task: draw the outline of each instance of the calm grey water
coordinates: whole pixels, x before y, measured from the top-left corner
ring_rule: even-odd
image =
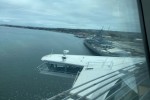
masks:
[[[63,53],[61,52],[65,49],[71,50],[69,54],[78,54],[91,55],[90,50],[89,52],[83,44],[83,39],[77,38],[70,34],[46,31],[34,30],[24,29],[14,28],[4,27],[0,27],[0,100],[40,100],[43,98],[51,97],[52,96],[71,87],[73,82],[73,79],[67,78],[63,78],[46,75],[41,74],[38,72],[36,67],[42,62],[40,61],[41,57],[52,52],[51,51],[53,48],[53,53]]]

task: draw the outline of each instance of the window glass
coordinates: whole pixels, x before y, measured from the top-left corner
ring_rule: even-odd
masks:
[[[148,96],[149,90],[148,68],[146,60],[146,55],[144,47],[144,40],[141,26],[137,0],[56,0],[20,0],[22,1],[14,0],[1,0],[0,3],[0,100],[44,100],[50,98],[60,100],[63,98],[67,98],[64,100],[83,100],[87,99],[96,100],[144,100]],[[59,93],[63,94],[58,95]]]

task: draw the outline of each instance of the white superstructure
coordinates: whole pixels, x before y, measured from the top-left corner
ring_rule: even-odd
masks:
[[[145,62],[145,59],[141,57],[115,57],[97,56],[93,56],[77,55],[73,55],[55,54],[51,54],[49,55],[43,56],[41,60],[45,62],[49,62],[54,64],[73,65],[78,67],[82,67],[82,70],[77,75],[74,83],[72,89],[66,92],[70,95],[63,100],[72,100],[76,99],[79,100],[83,99],[84,100],[88,99],[93,100],[105,100],[106,96],[107,96],[111,89],[111,87],[113,87],[119,79],[122,79],[124,83],[126,83],[130,89],[132,89],[135,93],[137,92],[136,83],[135,84],[136,79],[134,76],[134,74],[132,72],[140,68],[139,65]],[[55,71],[49,71],[49,73],[54,73],[59,74],[59,72]],[[55,96],[47,100],[52,100],[56,98]],[[125,76],[125,75],[130,75],[124,78],[121,78]],[[64,74],[60,73],[60,76]]]

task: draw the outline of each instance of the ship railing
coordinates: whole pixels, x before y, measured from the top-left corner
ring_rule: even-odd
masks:
[[[126,63],[131,64],[132,66],[133,62],[135,63],[144,62],[142,60],[138,60],[131,62],[126,61],[127,58],[126,58],[121,61],[118,62],[120,63],[116,63],[113,61],[107,61],[107,59],[104,61],[90,62],[87,63],[86,67],[89,68],[89,66],[93,66],[92,65],[96,66],[96,64],[99,68],[99,66],[104,67],[104,66],[110,68],[111,70],[113,66],[121,66],[119,65],[123,66],[121,65],[126,65]]]
[[[74,85],[80,73],[80,71],[78,71],[73,83],[73,85]]]
[[[110,69],[112,69],[112,67],[114,63],[113,61],[102,61],[100,62],[88,62],[87,66],[86,67],[87,69],[91,67],[90,66],[92,67],[92,65],[99,67],[102,66],[100,67],[104,67],[104,66]]]
[[[37,68],[40,72],[41,71],[46,68],[46,64],[45,66],[46,62],[43,63],[37,66]]]
[[[49,73],[53,72],[58,73],[62,73],[70,75],[74,75],[76,78],[77,74],[78,76],[80,71],[76,72],[71,72],[64,70],[65,71],[57,70],[49,70],[47,65],[45,64],[48,62],[43,62],[45,63],[40,64],[37,68],[39,72],[43,73],[44,72]]]
[[[104,94],[107,93],[116,86],[120,84],[120,83],[124,81],[119,82],[114,85],[110,87],[107,87],[110,84],[114,83],[121,79],[125,78],[128,79],[134,76],[136,77],[136,82],[137,80],[136,86],[137,86],[143,82],[145,80],[149,78],[147,77],[145,77],[147,73],[146,74],[146,70],[147,70],[145,66],[143,66],[141,65],[145,63],[143,62],[139,62],[133,65],[127,66],[121,69],[119,69],[117,70],[104,75],[91,80],[79,85],[72,88],[63,92],[48,99],[46,100],[56,100],[60,99],[63,100],[67,100],[71,98],[73,98],[73,100],[89,100],[88,96],[95,92],[100,90],[104,87],[106,87],[108,88],[106,90],[102,91],[96,96],[91,100],[95,100]],[[123,86],[119,89],[118,89],[113,93],[105,98],[105,100],[111,100],[111,98],[115,96],[120,91],[126,87],[125,85]],[[80,96],[79,93],[86,91],[92,87],[93,87],[102,83],[102,82],[106,82],[106,83],[101,85],[100,87],[96,88],[93,90],[92,90],[84,95],[85,96]],[[128,90],[125,94],[121,96],[118,100],[122,98],[130,92],[132,90]],[[88,84],[91,83],[92,83],[92,84],[86,87],[85,87],[82,89],[80,88]],[[75,90],[76,90],[78,89],[80,90],[74,93],[70,93]],[[100,78],[101,80],[96,82],[96,83],[93,81],[99,80]],[[107,78],[103,78],[105,77],[107,76]],[[132,82],[133,81],[129,82],[132,83]],[[135,88],[134,86],[133,88]]]

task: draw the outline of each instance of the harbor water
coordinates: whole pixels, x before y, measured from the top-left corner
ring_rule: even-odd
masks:
[[[42,63],[40,59],[41,59],[42,56],[52,53],[56,53],[61,54],[65,48],[70,51],[69,54],[84,55],[92,55],[89,50],[85,47],[83,43],[83,39],[75,37],[71,34],[55,32],[47,31],[35,30],[16,28],[4,27],[0,27],[0,100],[41,100],[41,99],[50,97],[59,93],[67,89],[71,88],[73,82],[73,78],[65,78],[52,76],[48,75],[40,74],[37,69],[37,66]]]

